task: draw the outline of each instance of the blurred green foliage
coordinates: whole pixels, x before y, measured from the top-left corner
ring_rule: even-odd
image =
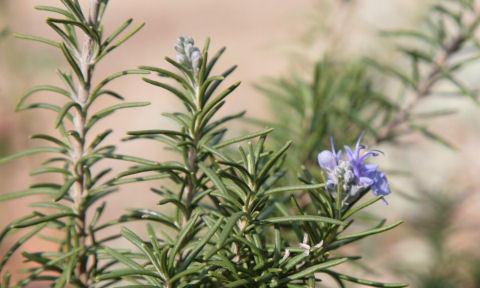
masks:
[[[374,89],[375,81],[372,76],[368,74],[368,68],[361,62],[333,61],[334,57],[326,57],[314,65],[312,76],[302,77],[295,73],[286,77],[272,78],[256,86],[269,99],[272,121],[253,120],[258,124],[276,128],[272,134],[277,146],[289,139],[293,139],[294,146],[287,160],[291,167],[299,167],[304,164],[309,168],[316,167],[316,154],[330,146],[330,138],[332,137],[341,145],[355,142],[361,133],[365,131],[375,134],[378,128],[385,124],[394,112],[398,110],[397,105]]]
[[[459,234],[469,235],[474,234],[473,227],[463,227],[458,223],[457,219],[468,202],[473,196],[471,192],[454,194],[450,191],[431,191],[420,188],[416,197],[412,199],[411,205],[416,208],[417,213],[407,221],[411,228],[411,236],[417,237],[429,247],[430,251],[428,261],[417,266],[404,263],[400,260],[395,270],[400,274],[411,278],[413,287],[430,288],[444,288],[457,287],[474,288],[478,287],[478,263],[480,263],[480,255],[475,251],[469,251],[461,247],[453,247],[451,241]]]
[[[385,59],[381,57],[371,57],[360,60],[343,59],[336,54],[321,57],[314,65],[313,72],[306,75],[302,69],[290,72],[286,76],[274,77],[257,87],[268,98],[272,121],[254,120],[255,124],[268,125],[277,129],[272,134],[278,145],[286,139],[294,139],[291,157],[286,160],[290,167],[298,167],[299,163],[314,170],[318,151],[330,148],[329,137],[333,135],[339,145],[351,143],[362,131],[366,131],[366,139],[372,144],[402,145],[402,138],[417,133],[435,142],[450,148],[454,145],[430,129],[429,122],[439,117],[446,117],[457,112],[449,107],[444,107],[432,109],[425,99],[435,99],[439,102],[446,97],[461,99],[470,98],[474,104],[478,104],[478,93],[474,82],[466,82],[462,77],[467,69],[478,63],[480,52],[480,42],[477,35],[480,22],[480,13],[476,7],[480,2],[471,0],[459,1],[439,0],[433,2],[422,24],[412,29],[400,29],[393,31],[382,31],[381,35],[390,37],[397,50],[396,56]],[[439,194],[414,191],[418,197],[411,207],[425,213],[411,225],[418,229],[418,234],[433,250],[432,263],[426,272],[413,266],[402,272],[412,279],[414,287],[426,288],[459,287],[478,287],[478,256],[473,253],[468,257],[446,246],[450,236],[455,232],[452,227],[461,199],[450,193]],[[286,181],[295,181],[298,175],[289,175]],[[323,23],[318,26],[328,26]]]

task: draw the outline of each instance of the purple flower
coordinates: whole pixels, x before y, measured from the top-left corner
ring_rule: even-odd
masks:
[[[346,157],[343,158],[342,151],[336,151],[334,146],[333,139],[331,141],[332,146],[331,151],[325,150],[318,154],[318,162],[320,166],[325,172],[327,176],[327,190],[335,194],[340,183],[342,186],[342,190],[346,195],[344,201],[349,202],[352,198],[356,198],[361,192],[365,192],[369,190],[376,196],[385,196],[391,193],[387,179],[385,174],[379,170],[378,165],[366,163],[367,158],[378,156],[381,152],[377,150],[368,150],[366,146],[361,144],[363,134],[357,141],[354,150],[347,146],[344,149]]]

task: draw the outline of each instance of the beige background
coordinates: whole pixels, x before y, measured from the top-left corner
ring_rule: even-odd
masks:
[[[363,54],[391,57],[390,47],[374,35],[378,29],[402,26],[415,26],[426,10],[427,1],[403,0],[372,0],[348,1],[278,0],[251,0],[235,1],[215,0],[189,1],[143,0],[113,0],[106,16],[107,31],[131,16],[138,23],[145,21],[147,25],[143,31],[103,61],[98,68],[97,79],[119,70],[135,67],[142,64],[166,67],[163,56],[174,56],[173,44],[179,35],[191,35],[201,44],[207,36],[212,37],[212,47],[219,48],[224,45],[229,48],[219,67],[224,68],[237,63],[239,68],[230,81],[242,80],[243,84],[231,98],[223,114],[246,109],[251,117],[269,117],[264,98],[251,87],[264,77],[282,74],[294,67],[300,71],[308,59],[320,58],[327,48],[348,57]],[[417,145],[401,149],[382,147],[387,151],[389,167],[405,169],[423,180],[424,185],[432,189],[448,189],[454,193],[468,190],[475,194],[458,217],[467,229],[455,237],[451,247],[465,249],[479,244],[478,213],[480,206],[478,195],[480,159],[478,154],[480,109],[467,101],[442,101],[428,102],[431,106],[445,105],[458,107],[462,110],[459,115],[433,123],[434,130],[444,135],[459,147],[459,151],[453,152],[418,138],[409,139]],[[13,113],[15,103],[22,93],[33,85],[59,82],[55,74],[56,66],[66,67],[56,50],[25,42],[10,38],[0,44],[0,141],[9,142],[9,153],[37,144],[26,139],[34,132],[52,131],[52,115],[48,113]],[[159,113],[177,109],[180,105],[172,96],[144,84],[136,75],[117,82],[112,86],[130,101],[151,101],[152,105],[138,113],[132,110],[120,112],[101,125],[114,127],[116,132],[112,140],[121,138],[126,131],[171,126]],[[3,0],[0,13],[0,28],[7,25],[15,32],[40,35],[45,37],[53,35],[44,22],[45,14],[34,10],[33,6],[39,4],[56,4],[57,1]],[[388,248],[376,257],[379,267],[395,258],[401,258],[416,264],[428,260],[429,250],[405,230],[400,230],[374,239]],[[29,159],[0,167],[0,193],[21,190],[34,182],[27,172],[39,163],[39,159]],[[126,207],[154,206],[155,201],[143,185],[129,186],[112,198],[108,213],[110,218]],[[388,208],[377,206],[390,220],[414,218],[419,210],[398,196],[392,196]],[[172,157],[155,144],[138,142],[122,144],[120,151],[153,159],[164,160]],[[20,201],[13,203],[0,203],[0,225],[26,212],[29,201]],[[412,181],[397,177],[392,182],[400,190],[409,192]],[[478,78],[478,66],[464,75],[465,79],[474,83]],[[29,250],[46,244],[40,241],[28,244]],[[384,271],[377,278],[398,279]],[[237,125],[234,130],[238,132],[243,126]],[[23,266],[16,260],[12,265]]]

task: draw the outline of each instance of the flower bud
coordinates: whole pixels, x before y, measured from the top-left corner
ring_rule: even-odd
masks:
[[[184,65],[188,69],[197,74],[202,61],[202,54],[199,48],[195,46],[194,40],[190,37],[186,37],[182,36],[177,39],[175,47],[176,53],[177,51],[176,59],[178,63]]]

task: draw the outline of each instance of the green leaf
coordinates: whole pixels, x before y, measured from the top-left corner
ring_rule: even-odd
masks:
[[[314,222],[320,222],[338,225],[344,225],[344,223],[343,222],[339,220],[326,217],[314,215],[293,215],[291,216],[274,217],[265,219],[264,218],[263,222],[274,224],[280,223],[299,222],[303,222],[307,221]]]
[[[216,248],[219,249],[223,247],[228,238],[231,234],[238,220],[242,217],[244,213],[242,212],[237,212],[228,218],[226,224],[223,228],[219,238],[216,244]]]
[[[14,192],[12,193],[0,194],[0,202],[8,201],[12,200],[26,197],[34,195],[56,195],[59,191],[55,189],[41,188],[33,188],[24,191]]]
[[[8,288],[10,287],[11,275],[9,272],[6,272],[3,277],[3,287]]]
[[[127,217],[135,219],[146,220],[162,223],[168,226],[177,230],[178,230],[178,225],[170,217],[163,214],[162,213],[147,209],[132,209],[127,215]]]
[[[195,105],[192,99],[186,95],[186,94],[179,90],[174,87],[164,83],[153,80],[147,78],[143,78],[144,81],[155,86],[157,86],[166,90],[170,92],[176,96],[188,107],[193,110],[195,109]]]
[[[38,5],[40,6],[35,6],[35,10],[36,9],[40,11],[44,11],[61,14],[62,15],[74,21],[75,17],[73,14],[66,10],[55,7],[42,5]]]
[[[80,29],[93,40],[97,42],[98,45],[99,43],[99,36],[97,31],[93,29],[91,29],[90,25],[83,24],[85,23],[83,22],[74,20],[66,19],[62,19],[48,18],[46,22],[50,24],[53,23],[64,25],[64,26],[67,30],[76,27]]]
[[[45,223],[46,224],[42,224],[37,227],[36,227],[16,241],[14,245],[4,254],[0,262],[0,272],[2,271],[5,265],[16,250],[18,249],[26,242],[34,236],[44,228],[45,228],[47,224]]]
[[[151,102],[131,102],[129,103],[122,103],[111,106],[100,111],[93,115],[88,122],[86,128],[89,129],[98,121],[111,114],[118,110],[123,109],[130,108],[143,107],[151,104],[149,103]]]
[[[147,276],[156,278],[161,279],[161,277],[156,273],[155,272],[144,269],[123,269],[112,272],[106,273],[95,278],[99,281],[109,280],[110,279],[115,279],[130,276]]]
[[[267,129],[262,131],[246,135],[233,138],[218,144],[213,147],[215,149],[219,149],[230,145],[248,140],[259,137],[265,135],[266,135],[273,131],[273,129]]]
[[[64,55],[65,59],[66,59],[77,76],[78,80],[83,84],[81,85],[85,85],[85,81],[83,73],[76,59],[72,54],[72,53],[68,47],[63,43],[60,43],[60,48]]]
[[[63,153],[64,151],[65,150],[55,147],[37,147],[39,148],[34,148],[22,151],[4,158],[0,159],[0,165],[2,165],[14,160],[24,157],[44,153]]]
[[[123,37],[116,43],[109,47],[101,56],[102,57],[120,46],[127,41],[142,29],[142,28],[147,24],[143,23],[139,25],[139,26],[128,33]]]
[[[174,263],[178,253],[180,252],[181,247],[183,247],[186,243],[187,238],[193,231],[197,223],[199,216],[198,214],[194,214],[193,216],[182,229],[176,238],[176,242],[174,246],[170,252],[168,259],[169,266],[172,267],[174,266]]]
[[[88,103],[87,106],[88,107],[97,99],[101,90],[108,84],[114,80],[127,75],[134,75],[149,74],[149,72],[142,70],[134,69],[130,69],[132,70],[126,70],[114,73],[103,80],[94,88],[92,93],[93,97],[90,98]]]
[[[10,226],[14,229],[20,228],[24,228],[40,224],[65,217],[75,217],[76,215],[75,213],[69,212],[62,212],[64,213],[60,213],[42,217],[30,220],[25,221],[17,222]]]
[[[115,159],[132,162],[145,165],[160,165],[161,163],[154,161],[138,157],[126,155],[109,153],[102,155],[106,158]]]
[[[133,21],[131,18],[127,20],[114,31],[102,44],[102,46],[106,47],[116,39],[125,29],[129,27]]]
[[[89,149],[95,149],[99,144],[103,142],[104,139],[110,135],[113,131],[112,129],[107,129],[106,131],[102,132],[102,133],[97,135],[95,139],[93,140],[89,146]]]
[[[192,140],[190,139],[192,139],[188,134],[176,131],[170,130],[142,130],[138,131],[133,131],[126,133],[129,135],[136,136],[155,135],[164,135],[172,137],[178,136],[184,138]]]
[[[23,105],[26,100],[31,96],[37,93],[38,92],[50,92],[62,95],[67,97],[70,98],[70,93],[64,89],[62,88],[50,85],[38,85],[40,86],[35,86],[28,90],[21,98],[16,107],[16,111],[18,111],[22,110]]]
[[[262,168],[258,174],[258,179],[266,179],[267,176],[271,169],[290,147],[293,141],[289,141],[278,151],[273,154],[268,161],[264,164]]]
[[[47,202],[38,202],[31,204],[30,207],[37,208],[48,208],[60,210],[65,211],[73,212],[72,208],[65,205],[59,203]]]
[[[113,257],[119,261],[127,266],[136,270],[141,270],[143,267],[130,258],[123,254],[108,247],[103,248],[105,249],[104,252],[105,252]]]
[[[206,102],[210,99],[213,94],[221,84],[224,80],[218,80],[212,83],[205,93],[204,97],[204,101]],[[221,75],[223,78],[224,79],[226,78],[237,69],[237,65],[234,65],[221,74]]]
[[[337,240],[330,244],[327,248],[328,250],[332,250],[345,245],[359,240],[368,236],[369,236],[381,233],[392,229],[398,226],[403,223],[403,221],[399,221],[395,223],[387,226],[371,229],[366,231],[353,234],[345,236],[341,236],[337,238]]]
[[[202,132],[203,135],[205,135],[209,132],[218,127],[232,120],[237,119],[243,117],[246,113],[246,111],[244,111],[231,115],[226,116],[220,119],[205,126],[205,128]]]
[[[216,245],[214,245],[216,246],[211,248],[209,252],[203,256],[203,260],[207,260],[211,258],[218,251],[223,248],[225,244],[232,232],[235,227],[235,225],[240,218],[242,217],[243,213],[244,212],[238,212],[230,216],[227,220],[227,222],[223,228]]]
[[[64,106],[59,113],[58,117],[56,121],[55,126],[57,128],[61,125],[64,118],[66,116],[70,109],[75,107],[79,113],[83,113],[82,108],[78,103],[74,102],[70,102],[64,105]]]
[[[406,74],[402,71],[393,67],[386,65],[380,63],[373,59],[366,59],[366,62],[370,65],[376,68],[380,71],[393,76],[399,79],[399,80],[413,89],[416,89],[416,84],[414,80],[413,80]]]
[[[203,238],[197,242],[199,243],[195,245],[192,250],[185,259],[182,263],[180,267],[180,271],[186,270],[195,258],[202,250],[208,242],[211,239],[218,229],[223,222],[224,218],[220,217],[212,228],[210,228],[208,234],[203,237],[201,237]],[[208,257],[207,259],[204,260],[208,260]],[[173,277],[172,280],[173,282]]]
[[[350,217],[356,213],[373,204],[384,198],[383,196],[378,196],[376,197],[371,199],[363,203],[350,208],[342,217],[342,220],[345,220]]]
[[[328,268],[339,265],[349,260],[347,259],[349,258],[339,258],[341,259],[330,260],[323,263],[311,266],[307,268],[303,268],[301,269],[302,271],[289,276],[288,275],[288,279],[292,280],[301,279],[312,275],[315,273]]]
[[[52,136],[44,134],[36,134],[29,137],[32,139],[40,139],[48,141],[53,143],[68,150],[70,148],[68,144]]]
[[[192,267],[187,269],[181,270],[180,270],[181,272],[177,274],[170,279],[170,283],[175,283],[175,282],[183,277],[188,276],[188,275],[197,273],[205,269],[205,264],[202,265],[197,267]]]
[[[130,169],[126,171],[119,174],[118,178],[126,177],[125,176],[137,174],[147,172],[163,172],[172,173],[177,171],[180,172],[189,173],[189,171],[182,166],[178,165],[175,165],[160,164],[156,165],[147,165]]]
[[[158,288],[158,286],[152,285],[148,285],[136,284],[138,285],[133,285],[119,286],[116,288]]]
[[[403,37],[407,37],[416,39],[424,42],[433,46],[438,46],[438,42],[436,40],[429,36],[419,31],[413,30],[392,30],[390,31],[381,31],[381,34],[384,36]]]
[[[343,240],[355,238],[361,238],[375,234],[376,234],[390,230],[398,226],[403,223],[403,221],[399,221],[395,223],[387,226],[369,230],[367,231],[357,233],[345,236],[338,237],[337,239],[339,240]]]
[[[336,276],[340,279],[351,282],[363,285],[374,287],[395,288],[408,287],[408,285],[407,284],[395,283],[384,283],[371,281],[358,278],[329,270],[328,272],[331,273]]]
[[[249,287],[248,284],[250,284],[250,281],[246,279],[240,279],[242,280],[237,280],[227,284],[225,287],[229,288],[240,287]]]
[[[266,191],[265,193],[266,195],[270,195],[280,193],[286,192],[299,191],[301,192],[305,190],[311,190],[315,189],[324,188],[325,186],[325,184],[313,184],[309,185],[305,185],[289,186],[274,188]]]
[[[193,73],[188,69],[179,63],[172,59],[168,57],[165,57],[165,60],[179,70],[185,74],[192,82],[194,81],[193,77]]]
[[[461,93],[470,98],[474,101],[477,105],[480,104],[478,97],[473,91],[459,80],[449,73],[444,73],[443,76],[445,77],[459,89]]]
[[[202,112],[201,111],[202,116],[206,115],[209,111],[213,109],[218,105],[229,95],[241,84],[241,82],[237,82],[232,85],[222,92],[216,97],[205,105],[205,107],[203,107]],[[204,125],[205,124],[201,125],[204,126]]]
[[[210,60],[206,68],[205,75],[209,75],[211,72],[213,68],[217,62],[224,53],[226,51],[226,47],[221,47],[217,52]]]
[[[78,178],[74,177],[67,180],[60,190],[58,194],[55,198],[54,201],[56,202],[64,198],[68,193],[73,184],[78,180],[76,179]]]
[[[62,174],[67,176],[71,176],[71,172],[68,170],[62,168],[52,167],[42,167],[35,169],[29,174],[32,176],[43,175],[41,174],[55,173]]]
[[[193,90],[190,84],[181,76],[169,71],[165,69],[155,67],[147,66],[141,66],[138,68],[158,73],[159,76],[171,78],[184,87],[190,89],[193,93]]]
[[[217,189],[219,189],[222,194],[228,195],[228,192],[226,187],[224,184],[215,172],[204,164],[205,163],[199,163],[198,165],[201,170],[205,173],[214,184]]]
[[[160,251],[158,250],[153,251],[142,239],[133,232],[126,228],[122,228],[122,235],[128,240],[136,246],[147,256],[149,260],[155,268],[157,277],[165,279],[164,274],[159,264],[157,256]],[[158,248],[156,235],[151,235],[152,244],[154,249]],[[149,233],[152,233],[151,229],[149,227]]]
[[[68,9],[70,11],[75,15],[77,20],[81,22],[85,22],[85,17],[79,4],[78,1],[66,0],[61,0],[62,2]]]
[[[33,103],[31,104],[26,105],[19,107],[18,106],[17,112],[20,111],[36,109],[43,109],[53,111],[58,113],[62,110],[61,109],[59,106],[51,104],[45,103]],[[67,117],[71,116],[72,115],[67,115]]]
[[[58,48],[60,48],[60,43],[49,39],[37,36],[22,34],[15,34],[15,37],[19,39],[33,41],[38,42],[52,46]]]

